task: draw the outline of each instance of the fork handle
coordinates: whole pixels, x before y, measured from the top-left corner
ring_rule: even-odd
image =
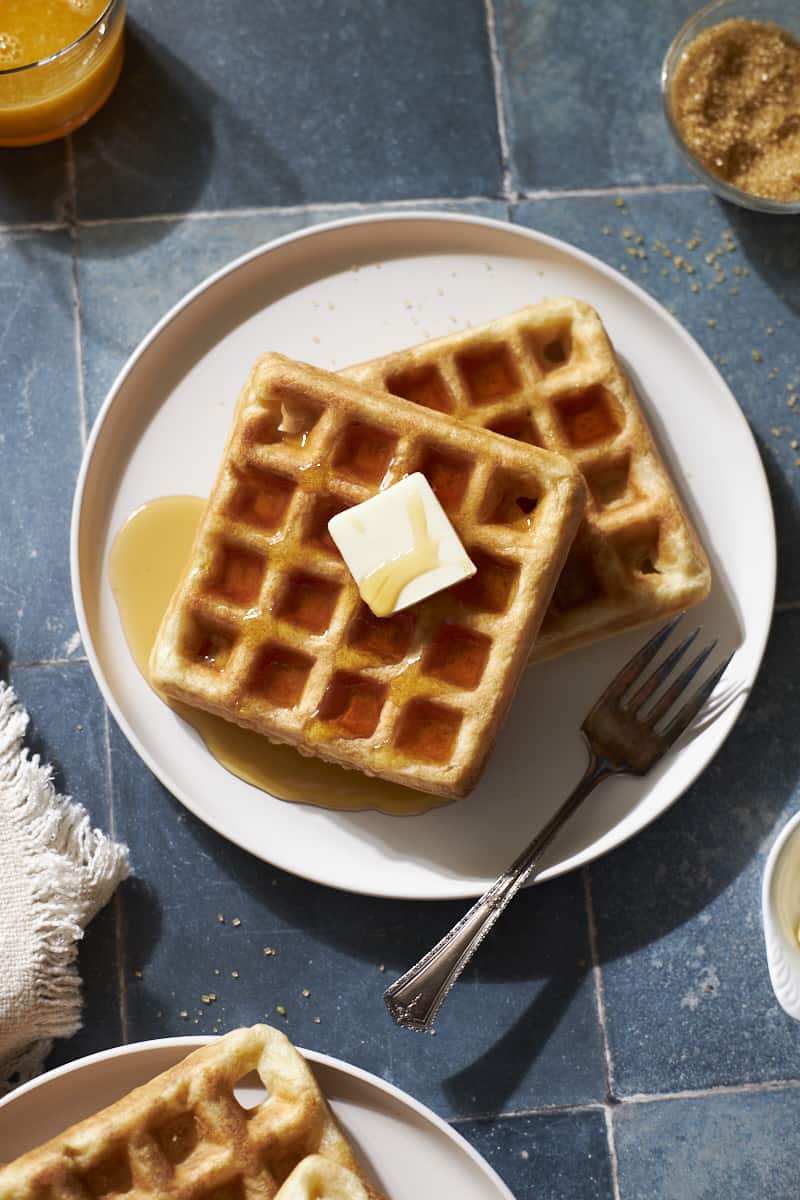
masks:
[[[410,969],[385,990],[384,1000],[393,1019],[401,1026],[421,1032],[430,1030],[438,1011],[454,984],[482,941],[519,889],[533,873],[541,857],[562,827],[596,786],[614,771],[613,765],[590,749],[590,760],[583,777],[557,811],[512,864],[496,880],[447,934]]]

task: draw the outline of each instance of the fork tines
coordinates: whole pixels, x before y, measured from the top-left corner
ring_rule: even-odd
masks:
[[[648,702],[668,679],[679,662],[696,640],[701,631],[700,626],[681,641],[627,700],[627,695],[662,648],[685,614],[680,613],[655,633],[618,673],[597,703],[614,702],[632,716],[639,716]],[[665,717],[696,676],[719,642],[715,639],[701,650],[641,719],[652,729]],[[732,653],[690,697],[660,734],[668,743],[674,741],[688,726],[710,697],[733,657]]]

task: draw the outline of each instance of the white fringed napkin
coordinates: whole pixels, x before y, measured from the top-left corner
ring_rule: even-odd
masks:
[[[52,780],[52,769],[22,747],[28,718],[11,689],[0,682],[0,1095],[39,1072],[54,1038],[70,1036],[80,1028],[81,984],[76,964],[77,946],[87,924],[111,896],[118,883],[128,875],[128,850],[92,828],[85,808],[56,793]]]

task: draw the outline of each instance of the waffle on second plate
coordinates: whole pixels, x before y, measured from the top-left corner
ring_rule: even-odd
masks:
[[[318,1155],[309,1155],[297,1166],[276,1195],[275,1200],[370,1200],[371,1195],[360,1178],[351,1171],[328,1158]]]
[[[556,451],[570,459],[583,472],[589,491],[586,516],[569,555],[533,651],[533,660],[548,658],[606,636],[688,608],[705,598],[712,582],[708,560],[653,439],[636,396],[619,363],[596,310],[580,300],[562,298],[543,301],[494,321],[344,369],[347,377],[516,440]]]
[[[265,355],[256,363],[245,386],[187,570],[166,612],[150,662],[152,682],[168,695],[344,766],[441,796],[462,796],[474,785],[529,654],[585,505],[585,488],[579,472],[562,457],[454,422],[446,417],[278,355]],[[367,609],[326,528],[332,515],[364,500],[416,470],[430,481],[478,571],[473,578],[381,620]]]
[[[79,1196],[110,1200],[124,1195],[130,1200],[195,1200],[199,1198],[273,1200],[282,1184],[309,1155],[321,1155],[355,1176],[362,1188],[352,1191],[356,1200],[385,1200],[371,1183],[329,1107],[307,1063],[282,1033],[264,1024],[234,1031],[202,1048],[141,1087],[0,1169],[0,1200],[75,1200]],[[255,1071],[267,1097],[248,1109],[236,1097],[236,1086]]]

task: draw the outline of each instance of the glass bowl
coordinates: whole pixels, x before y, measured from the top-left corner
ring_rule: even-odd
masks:
[[[77,39],[52,55],[31,63],[0,69],[0,146],[9,147],[39,144],[65,135],[89,119],[105,102],[116,84],[123,61],[123,30],[127,0],[109,0],[98,17]]]
[[[664,58],[661,75],[662,96],[666,121],[675,142],[688,165],[707,187],[720,197],[747,209],[776,214],[800,214],[800,200],[781,201],[757,195],[743,190],[712,173],[696,156],[683,140],[672,107],[672,85],[675,73],[685,50],[702,31],[736,17],[765,22],[771,21],[785,29],[800,42],[800,4],[795,0],[755,0],[747,3],[734,0],[711,0],[690,18],[677,33]]]

